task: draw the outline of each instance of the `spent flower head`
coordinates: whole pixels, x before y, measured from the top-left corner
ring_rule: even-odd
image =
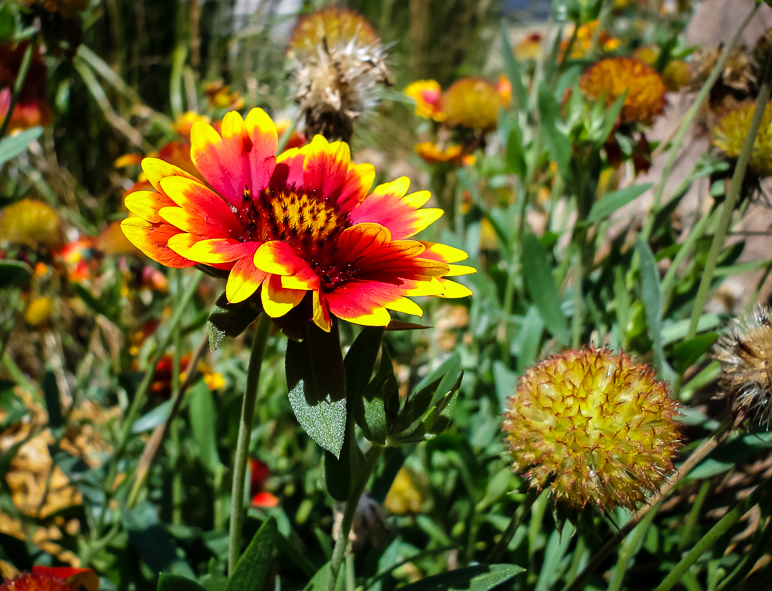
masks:
[[[379,38],[363,17],[352,11],[331,8],[318,11],[300,20],[293,31],[288,53],[291,60],[296,83],[295,101],[299,104],[305,123],[305,135],[321,134],[330,139],[349,141],[352,135],[354,121],[374,108],[379,102],[380,86],[390,85],[388,70],[384,61],[385,51]]]
[[[663,112],[666,104],[665,94],[666,87],[661,75],[653,68],[640,60],[629,58],[607,58],[596,63],[585,71],[580,80],[579,86],[582,93],[587,97],[594,100],[604,97],[607,104],[611,105],[627,90],[621,115],[623,121],[628,122],[639,121],[650,124],[654,118]]]
[[[678,424],[675,419],[678,409],[676,402],[669,397],[667,385],[656,379],[652,367],[635,363],[628,355],[590,347],[558,354],[530,368],[521,378],[514,396],[509,398],[504,427],[516,471],[524,473],[535,489],[550,487],[556,501],[565,501],[579,508],[593,502],[602,510],[620,506],[633,510],[653,492],[657,491],[673,467],[673,457],[680,444]]]
[[[749,132],[755,109],[755,101],[748,101],[739,105],[723,117],[713,132],[713,145],[723,152],[726,156],[732,159],[738,158]],[[765,109],[760,128],[752,149],[749,165],[751,172],[761,179],[772,175],[772,100]]]
[[[134,245],[151,258],[169,267],[206,266],[211,272],[228,277],[225,294],[230,303],[245,301],[259,292],[264,311],[272,318],[283,317],[297,308],[303,320],[310,320],[329,332],[332,316],[362,325],[386,326],[390,320],[389,309],[421,316],[421,308],[405,296],[430,295],[455,298],[472,294],[467,288],[445,277],[475,272],[471,267],[452,264],[468,257],[463,251],[440,244],[415,240],[413,236],[443,215],[441,209],[421,209],[431,196],[427,190],[408,194],[409,180],[403,177],[370,190],[376,173],[372,165],[351,163],[349,146],[342,142],[330,143],[319,134],[307,145],[275,155],[278,143],[276,125],[264,111],[254,108],[244,120],[235,110],[224,117],[220,133],[203,121],[194,122],[191,133],[191,154],[194,165],[206,183],[197,177],[158,158],[145,158],[141,164],[154,191],[134,191],[125,200],[126,207],[137,216],[122,221],[123,232]]]
[[[736,425],[749,418],[755,423],[767,425],[772,421],[772,376],[769,371],[772,364],[772,312],[768,307],[758,305],[751,314],[735,320],[728,333],[720,337],[713,350],[713,355],[721,367],[719,382],[720,391],[727,400]]]

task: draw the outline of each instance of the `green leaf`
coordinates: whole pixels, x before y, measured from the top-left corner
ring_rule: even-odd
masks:
[[[522,179],[526,176],[527,166],[523,145],[522,132],[517,122],[513,117],[512,128],[507,138],[506,157],[507,171],[515,174]]]
[[[683,373],[692,365],[697,362],[704,353],[709,350],[718,337],[718,333],[706,333],[698,335],[688,341],[674,345],[675,368],[679,373]]]
[[[54,372],[48,369],[45,374],[43,380],[43,391],[46,408],[48,415],[48,423],[51,428],[58,428],[64,424],[64,420],[61,408],[60,395]]]
[[[500,360],[495,360],[493,366],[494,383],[502,412],[506,407],[509,397],[513,396],[518,382],[518,376],[512,371]]]
[[[384,327],[365,327],[352,344],[344,360],[348,395],[360,395],[364,390],[369,382],[381,347],[381,343],[384,332]]]
[[[595,149],[600,149],[608,139],[616,124],[624,105],[625,100],[629,89],[626,89],[617,99],[608,111],[606,111],[606,117],[603,126],[594,143]]]
[[[30,144],[38,138],[42,133],[43,127],[33,127],[12,136],[8,136],[0,140],[0,165],[1,165],[24,152]]]
[[[215,428],[216,424],[216,410],[212,393],[203,381],[199,381],[188,395],[190,402],[189,410],[192,434],[198,448],[200,461],[210,473],[214,474],[222,464],[217,449],[217,444]]]
[[[250,591],[262,589],[264,580],[267,573],[275,546],[278,529],[276,519],[269,518],[259,529],[244,553],[239,560],[234,573],[230,575],[225,591]]]
[[[160,572],[169,570],[174,573],[184,575],[191,578],[195,576],[191,568],[179,558],[168,534],[159,520],[157,509],[148,500],[138,504],[135,508],[131,509],[123,505],[120,509],[120,516],[132,544],[141,557],[152,570]]]
[[[640,278],[642,299],[646,313],[649,334],[654,346],[654,361],[662,376],[666,380],[671,381],[674,376],[673,370],[668,364],[664,355],[661,327],[662,323],[661,316],[660,285],[659,275],[654,256],[648,245],[638,236],[635,245],[641,259],[640,266]]]
[[[459,379],[458,386],[439,400],[437,404],[427,413],[422,422],[426,439],[430,439],[442,433],[449,425],[452,419],[458,397],[458,388],[460,385],[460,377]]]
[[[305,393],[305,382],[301,379],[289,394],[289,400],[294,413],[301,426],[316,443],[333,454],[336,458],[340,457],[345,435],[346,411],[346,398],[334,402],[329,396],[325,399],[318,401],[310,402]]]
[[[527,106],[527,92],[522,81],[522,75],[519,64],[509,41],[508,34],[509,29],[506,23],[502,20],[501,31],[502,45],[504,68],[513,90],[513,94],[516,101],[516,106],[518,109],[525,110]]]
[[[304,591],[324,591],[329,588],[332,582],[332,576],[329,561],[317,572],[305,588]]]
[[[480,565],[454,570],[426,578],[401,588],[402,591],[489,591],[510,580],[526,570],[520,566],[505,564],[495,564],[493,565]]]
[[[561,344],[568,344],[569,335],[565,317],[561,307],[561,298],[552,273],[552,268],[548,260],[547,253],[538,239],[533,233],[527,232],[523,239],[522,263],[526,286],[534,305],[538,308],[545,325]]]
[[[343,360],[337,323],[334,323],[330,332],[325,332],[312,324],[304,326],[305,333],[302,341],[288,340],[285,366],[288,389],[293,390],[302,380],[304,394],[310,406],[325,400],[337,402],[346,397],[346,372]]]
[[[257,319],[260,312],[251,306],[248,301],[232,304],[228,303],[224,292],[213,306],[210,312],[208,322],[208,328],[210,347],[213,351],[217,349],[225,337],[238,337],[253,322]]]
[[[131,433],[134,434],[145,432],[153,429],[167,420],[171,412],[173,404],[173,400],[167,400],[135,421],[131,428]]]
[[[5,289],[13,287],[23,287],[28,284],[32,276],[32,271],[26,263],[20,261],[6,260],[0,261],[0,289]]]
[[[15,17],[9,5],[4,5],[0,7],[0,40],[4,41],[11,38],[15,31]]]
[[[640,185],[636,185],[608,193],[603,196],[593,204],[587,219],[587,223],[593,224],[610,215],[618,209],[629,203],[641,195],[652,187],[654,183],[648,183]]]
[[[546,85],[540,84],[538,91],[538,102],[542,125],[542,131],[545,135],[546,142],[550,158],[556,162],[561,176],[565,181],[571,178],[570,166],[571,152],[571,142],[565,134],[558,129],[558,124],[561,120],[560,105]]]
[[[166,573],[161,573],[158,582],[157,591],[205,591],[205,589],[194,580],[183,576]]]

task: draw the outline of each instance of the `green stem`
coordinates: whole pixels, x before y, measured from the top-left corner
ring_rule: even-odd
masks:
[[[497,562],[503,555],[507,549],[517,530],[523,523],[533,504],[538,497],[538,490],[531,488],[528,492],[523,502],[513,515],[506,529],[503,533],[501,538],[494,547],[484,561],[485,564],[491,564]]]
[[[0,139],[4,136],[8,130],[14,109],[17,104],[24,86],[34,52],[37,47],[37,36],[34,36],[29,42],[26,48],[22,61],[19,72],[15,81],[7,112],[0,129]]]
[[[713,487],[713,483],[709,480],[705,480],[702,484],[685,522],[678,545],[678,550],[683,550],[690,541],[693,530],[696,525],[704,503],[709,493]]]
[[[687,342],[695,336],[699,319],[707,301],[716,266],[725,242],[727,232],[730,225],[737,202],[739,198],[744,177],[751,157],[752,151],[772,89],[772,53],[767,59],[753,117],[733,174],[728,194],[724,203],[702,276],[691,315],[689,328],[686,338]]]
[[[652,511],[645,518],[640,521],[629,537],[621,547],[617,563],[612,573],[608,588],[608,591],[619,591],[622,587],[629,563],[641,547],[645,535],[656,513]]]
[[[228,572],[231,576],[235,571],[240,556],[246,474],[253,420],[263,359],[267,341],[272,324],[271,318],[266,314],[262,312],[253,340],[247,376],[246,388],[243,399],[236,450],[234,458],[229,539]]]
[[[656,213],[660,208],[666,185],[686,134],[697,115],[701,107],[718,78],[723,73],[725,65],[729,58],[732,50],[737,44],[743,32],[756,13],[761,4],[756,3],[731,40],[724,48],[722,53],[710,74],[700,90],[694,102],[684,117],[669,149],[668,158],[664,166],[659,183],[654,194],[653,204],[647,217],[641,234],[642,240],[647,241],[652,232]]]
[[[345,554],[349,539],[349,535],[360,498],[375,467],[385,448],[379,445],[374,444],[367,457],[366,462],[352,488],[348,499],[346,503],[339,533],[334,547],[330,565],[331,575],[327,591],[334,591],[337,579]]]
[[[172,480],[172,524],[181,526],[183,522],[182,513],[182,498],[183,494],[182,473],[180,469],[181,453],[181,444],[179,434],[179,426],[176,420],[172,418],[169,425],[170,438],[172,442],[173,452],[171,463],[173,471]],[[181,327],[178,323],[174,328],[172,341],[174,349],[172,372],[172,398],[177,401],[181,395],[181,384],[180,380],[182,351]],[[181,269],[175,270],[176,278],[176,292],[179,297],[182,293],[183,274]],[[187,367],[188,372],[194,371],[192,367]]]
[[[148,367],[129,407],[125,416],[122,429],[119,435],[111,461],[111,466],[106,481],[105,496],[96,529],[96,538],[100,536],[106,520],[109,505],[113,495],[120,462],[124,454],[131,435],[131,429],[138,413],[143,406],[147,398],[147,393],[155,373],[157,364],[170,344],[176,327],[182,321],[182,317],[186,310],[196,291],[203,274],[200,273],[193,277],[187,290],[176,305],[176,310],[170,323],[169,332],[160,342],[157,351]]]
[[[738,503],[690,550],[672,570],[655,591],[668,591],[676,585],[687,571],[700,557],[710,547],[722,536],[748,511],[755,505],[768,493],[772,490],[772,479],[768,479],[754,489],[753,493]]]
[[[346,591],[355,591],[355,581],[354,558],[354,554],[350,554],[346,556],[346,570],[345,577],[346,587]]]

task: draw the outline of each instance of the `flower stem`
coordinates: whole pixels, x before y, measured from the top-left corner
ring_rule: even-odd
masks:
[[[712,437],[701,444],[687,459],[677,472],[660,490],[655,496],[650,499],[648,504],[635,515],[611,538],[597,551],[583,571],[572,581],[570,586],[564,591],[580,591],[585,581],[604,561],[634,528],[639,523],[653,510],[659,507],[660,503],[679,482],[707,456],[723,442],[731,434],[733,423],[730,418],[722,424]]]
[[[28,42],[17,77],[15,81],[7,112],[0,128],[0,139],[5,135],[9,127],[13,112],[22,92],[30,66],[33,54],[37,46],[37,36],[35,36]]]
[[[726,235],[734,213],[735,207],[739,198],[746,170],[750,160],[753,148],[772,89],[772,53],[767,59],[753,117],[736,165],[727,196],[724,203],[699,286],[691,316],[686,340],[692,339],[696,333],[699,319],[707,301],[715,269],[726,239]]]
[[[484,564],[492,564],[499,560],[507,549],[517,530],[524,522],[526,516],[529,512],[531,507],[537,498],[539,493],[535,488],[530,488],[523,502],[513,515],[508,525],[501,538],[485,559]]]
[[[383,452],[384,447],[374,444],[367,457],[366,462],[358,478],[353,485],[346,503],[339,533],[333,551],[330,563],[331,577],[326,591],[334,591],[337,579],[345,554],[349,539],[349,535],[360,498],[375,467]]]
[[[228,573],[231,577],[235,571],[240,555],[246,473],[253,420],[263,359],[267,341],[272,323],[271,319],[264,311],[260,317],[253,340],[247,376],[246,388],[243,400],[237,443],[236,452],[234,457],[229,542]]]
[[[708,532],[681,560],[654,591],[668,591],[679,582],[684,574],[705,551],[731,528],[735,523],[767,494],[772,486],[772,479],[768,479],[757,486],[753,493],[738,503],[715,525]]]

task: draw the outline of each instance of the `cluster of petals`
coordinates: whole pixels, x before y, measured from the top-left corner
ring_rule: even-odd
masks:
[[[403,178],[378,186],[368,194],[376,173],[372,165],[351,163],[349,145],[315,136],[308,145],[275,155],[278,145],[276,125],[264,111],[253,108],[244,120],[235,110],[224,117],[220,133],[204,121],[194,123],[191,132],[191,158],[201,178],[160,159],[145,158],[141,165],[153,190],[137,191],[126,197],[126,206],[134,215],[121,224],[128,239],[149,257],[169,267],[208,266],[227,274],[226,297],[232,303],[244,301],[259,293],[264,311],[274,319],[286,315],[308,297],[304,314],[324,330],[330,330],[332,316],[358,324],[384,326],[390,322],[390,310],[421,316],[421,308],[405,296],[465,297],[471,291],[446,277],[475,272],[469,267],[453,264],[467,257],[463,251],[444,245],[410,239],[441,216],[440,209],[422,208],[431,196],[426,190],[408,194],[409,179]]]

